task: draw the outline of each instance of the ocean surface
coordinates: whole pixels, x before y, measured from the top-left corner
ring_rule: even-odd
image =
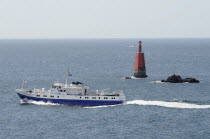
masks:
[[[131,139],[149,139],[153,138],[158,139],[205,139],[210,138],[210,39],[141,39],[143,43],[143,50],[145,54],[147,72],[148,78],[142,79],[125,80],[123,77],[133,75],[134,63],[135,54],[137,50],[137,44],[140,39],[62,39],[60,40],[0,40],[0,139],[11,138],[38,138],[55,139],[59,138],[82,139],[86,138],[89,139],[116,139],[120,138]],[[14,89],[21,88],[22,81],[26,80],[25,88],[31,89],[36,88],[49,88],[54,81],[64,81],[67,68],[70,68],[73,75],[70,79],[72,81],[79,81],[90,87],[91,91],[99,90],[109,88],[113,90],[123,90],[126,96],[126,101],[124,105],[81,108],[33,101],[27,104],[22,104]],[[202,83],[196,84],[192,84],[186,83],[180,84],[160,83],[160,80],[164,79],[173,74],[178,74],[184,77],[195,77]],[[136,47],[128,47],[133,44]]]

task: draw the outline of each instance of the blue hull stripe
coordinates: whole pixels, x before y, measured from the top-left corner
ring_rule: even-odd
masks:
[[[93,106],[108,105],[112,105],[121,104],[124,102],[120,100],[118,101],[109,101],[105,100],[107,101],[102,100],[104,101],[96,100],[81,100],[65,99],[56,99],[42,98],[32,97],[24,95],[18,93],[19,97],[22,99],[27,98],[28,100],[41,101],[54,103],[67,105],[71,105],[86,106]]]

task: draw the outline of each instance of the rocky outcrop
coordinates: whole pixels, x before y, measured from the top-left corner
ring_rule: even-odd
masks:
[[[133,79],[130,77],[125,77],[125,79]]]
[[[184,77],[183,82],[194,83],[199,83],[200,81],[194,78],[185,78]]]
[[[161,82],[176,83],[187,83],[185,82],[190,83],[199,83],[199,80],[198,80],[194,78],[187,78],[181,79],[183,78],[179,75],[174,75],[176,74],[173,75],[169,77],[165,80],[161,80]]]

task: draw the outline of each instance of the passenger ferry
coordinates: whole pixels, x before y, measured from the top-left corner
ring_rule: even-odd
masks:
[[[23,89],[24,81],[21,89],[16,89],[16,91],[20,98],[25,102],[29,100],[39,101],[48,102],[54,103],[67,105],[82,106],[93,106],[110,105],[123,104],[125,100],[125,96],[123,92],[119,92],[113,91],[115,92],[109,92],[105,90],[93,92],[88,92],[89,87],[88,86],[84,86],[83,83],[77,82],[73,82],[69,84],[68,85],[67,81],[68,76],[66,79],[66,83],[55,82],[48,91],[44,89],[46,88],[27,90]]]

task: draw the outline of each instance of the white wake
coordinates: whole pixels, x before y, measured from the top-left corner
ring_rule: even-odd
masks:
[[[150,82],[147,83],[163,83],[165,82],[157,81],[152,81]]]
[[[209,109],[210,107],[210,105],[201,105],[189,103],[183,102],[175,102],[159,101],[154,101],[138,100],[131,100],[133,101],[128,101],[123,104],[124,105],[137,105],[154,106],[158,106],[172,108],[190,109]],[[44,105],[49,105],[53,106],[57,105],[61,105],[62,104],[58,104],[49,102],[37,101],[29,100],[26,102],[25,102],[22,100],[20,100],[20,103],[23,104],[27,104]],[[113,107],[121,105],[122,104],[117,104],[119,105],[111,105],[99,106],[83,107],[86,108],[98,108]]]
[[[190,109],[206,109],[210,108],[210,105],[200,105],[188,103],[180,102],[174,102],[158,101],[154,101],[138,100],[134,100],[132,101],[128,101],[124,104],[129,104],[142,105],[157,106],[172,108]]]
[[[52,103],[48,101],[49,102],[39,101],[27,100],[27,102],[26,102],[21,99],[20,102],[22,104],[29,104],[42,105],[59,105],[61,104],[53,103]]]
[[[85,108],[100,108],[113,107],[120,105],[122,104],[118,104],[116,105],[106,105],[98,106],[94,106],[82,107]]]

